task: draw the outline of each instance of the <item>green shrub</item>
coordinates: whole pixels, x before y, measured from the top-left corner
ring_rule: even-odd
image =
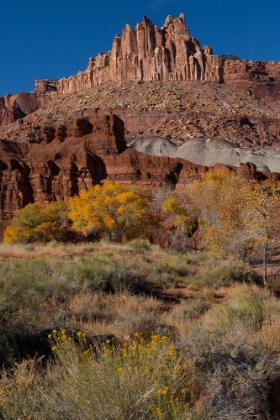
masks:
[[[192,285],[195,287],[202,287],[204,286],[212,288],[218,288],[222,286],[229,286],[235,283],[250,283],[255,277],[255,275],[248,265],[240,261],[225,261],[225,264],[219,265],[214,261],[212,265],[202,267],[201,266],[197,273],[192,280]]]
[[[171,313],[173,319],[181,321],[184,321],[198,318],[208,310],[209,310],[209,304],[203,299],[198,297],[198,298],[189,299],[187,302],[181,302],[180,305],[176,305],[172,311]]]
[[[129,243],[130,246],[139,253],[142,254],[151,249],[151,243],[146,240],[134,240]]]
[[[222,54],[219,56],[223,61],[227,60],[240,61],[241,59],[237,56],[230,54]]]

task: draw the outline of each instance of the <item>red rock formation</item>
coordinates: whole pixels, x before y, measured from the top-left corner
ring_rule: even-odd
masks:
[[[67,79],[61,79],[58,84],[58,93],[63,94],[72,93],[87,88],[95,87],[110,81],[116,82],[123,81],[143,81],[192,80],[226,82],[247,90],[257,97],[266,98],[276,100],[280,98],[280,63],[259,61],[255,62],[249,61],[235,61],[231,60],[223,61],[215,55],[210,47],[205,46],[202,50],[198,41],[192,37],[185,23],[185,18],[182,13],[178,18],[168,16],[164,25],[161,29],[154,25],[148,18],[144,17],[144,22],[137,24],[135,31],[127,24],[121,35],[117,35],[113,41],[112,50],[107,53],[99,53],[95,59],[90,58],[87,69]]]
[[[35,88],[34,93],[48,94],[51,93],[57,92],[58,80],[44,79],[42,80],[35,80]]]
[[[273,61],[268,62],[260,61],[255,62],[251,61],[228,60],[224,62],[223,71],[223,76],[225,82],[246,90],[256,97],[275,101],[280,99],[280,64]]]
[[[45,140],[40,143],[29,142],[19,143],[14,141],[0,140],[0,229],[6,226],[13,216],[14,211],[31,202],[38,202],[47,203],[54,200],[61,199],[66,200],[83,189],[87,189],[107,178],[123,184],[137,184],[146,188],[158,187],[167,183],[180,188],[200,176],[207,168],[191,163],[184,159],[163,157],[149,156],[131,149],[127,148],[124,136],[124,125],[122,120],[114,114],[97,117],[73,119],[64,125],[56,125],[45,131]],[[240,170],[246,178],[259,176],[252,164],[246,164]],[[218,164],[217,171],[222,166]]]
[[[185,18],[182,13],[178,18],[168,16],[163,27],[159,28],[144,16],[144,22],[137,24],[135,31],[127,24],[121,35],[117,35],[113,41],[112,50],[107,53],[99,53],[95,59],[90,58],[87,69],[67,79],[55,80],[36,80],[34,93],[21,93],[0,98],[0,127],[25,116],[48,103],[57,97],[57,91],[62,95],[101,85],[107,82],[138,81],[180,81],[225,82],[245,90],[255,97],[268,99],[274,101],[280,99],[280,63],[257,61],[223,61],[207,46],[201,49],[199,42],[191,36],[185,22]]]
[[[4,126],[12,122],[24,117],[45,105],[49,103],[56,98],[56,94],[52,95],[47,95],[32,93],[21,92],[15,95],[7,95],[4,97],[0,97],[0,126]]]
[[[215,56],[209,46],[201,50],[199,42],[195,39],[190,37],[189,31],[185,24],[185,18],[182,13],[176,20],[172,16],[168,16],[164,25],[161,29],[154,25],[148,18],[144,17],[144,22],[137,24],[135,31],[127,24],[121,35],[117,35],[113,42],[112,50],[107,53],[99,53],[95,59],[91,58],[85,72],[80,71],[76,76],[60,80],[58,86],[58,93],[63,94],[74,92],[82,89],[97,86],[108,81],[144,81],[191,80],[222,81],[222,60]]]
[[[54,200],[61,199],[66,200],[71,196],[79,193],[80,189],[87,189],[107,178],[126,184],[136,183],[145,187],[156,187],[168,182],[176,184],[180,178],[184,183],[196,177],[206,169],[179,159],[172,159],[165,157],[157,157],[147,156],[126,147],[123,122],[115,115],[70,120],[67,125],[57,125],[47,132],[43,143],[22,143],[0,140],[0,229],[6,226],[13,216],[14,211],[31,202],[38,202],[47,203]]]

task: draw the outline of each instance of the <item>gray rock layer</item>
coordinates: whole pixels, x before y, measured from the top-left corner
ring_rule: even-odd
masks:
[[[230,166],[238,167],[242,163],[252,162],[255,166],[257,171],[267,171],[280,173],[280,151],[273,149],[262,149],[255,151],[250,148],[240,147],[224,140],[215,139],[210,141],[205,138],[196,138],[186,141],[182,146],[178,147],[168,139],[156,137],[157,138],[142,138],[134,139],[128,146],[144,154],[155,156],[165,156],[182,158],[199,165],[211,167],[217,163],[221,163]]]

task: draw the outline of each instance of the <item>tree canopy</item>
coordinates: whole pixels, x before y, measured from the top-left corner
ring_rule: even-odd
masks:
[[[47,242],[51,240],[59,240],[66,232],[66,223],[63,227],[62,224],[68,220],[68,204],[61,200],[49,203],[45,206],[39,203],[29,204],[23,208],[17,211],[10,225],[5,229],[4,236],[4,243],[16,243],[20,242],[24,243],[29,242]]]
[[[197,251],[197,244],[196,231],[198,226],[196,217],[191,210],[190,201],[186,195],[182,194],[178,195],[173,191],[168,194],[166,198],[162,204],[162,210],[164,214],[171,215],[174,217],[174,226],[180,229],[184,237],[192,238],[194,250]]]
[[[129,187],[117,184],[107,179],[103,185],[97,185],[88,190],[81,191],[79,196],[76,196],[69,199],[69,216],[73,223],[73,229],[74,229],[86,235],[94,231],[100,230],[108,236],[109,240],[119,242],[131,239],[143,234],[152,226],[157,225],[157,219],[152,214],[149,208],[149,201],[150,197],[149,193],[138,189],[132,186]]]
[[[201,181],[196,181],[187,189],[199,215],[199,223],[203,239],[203,244],[206,248],[226,254],[232,253],[237,254],[244,259],[251,252],[261,247],[263,252],[262,256],[264,266],[263,279],[266,283],[266,267],[268,246],[272,244],[276,233],[280,228],[279,204],[280,198],[280,184],[276,182],[268,182],[246,181],[239,176],[229,171],[214,173],[210,171],[204,174]]]

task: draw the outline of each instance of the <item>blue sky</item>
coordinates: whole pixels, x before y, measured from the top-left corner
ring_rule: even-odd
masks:
[[[258,59],[280,61],[280,33],[279,26],[280,4],[277,0],[203,0],[198,1],[168,0],[117,0],[79,0],[25,0],[12,0],[1,5],[0,38],[0,96],[21,91],[33,91],[34,79],[52,78],[57,79],[68,76],[86,68],[89,56],[94,56],[100,51],[108,51],[111,47],[114,36],[128,23],[135,29],[136,22],[142,21],[143,14],[147,16],[158,26],[162,26],[168,13],[176,17],[182,12],[185,14],[187,25],[190,29],[191,35],[198,39],[202,45],[210,45],[216,54],[229,53],[237,55],[243,59],[254,60]]]

